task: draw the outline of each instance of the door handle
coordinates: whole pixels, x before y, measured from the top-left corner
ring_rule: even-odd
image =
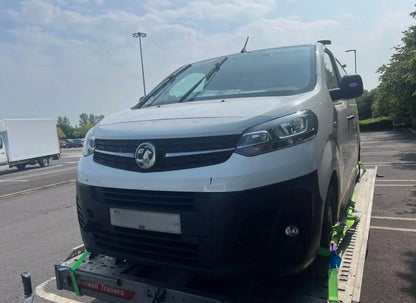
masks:
[[[346,118],[349,120],[351,120],[355,118],[355,115],[350,115]]]

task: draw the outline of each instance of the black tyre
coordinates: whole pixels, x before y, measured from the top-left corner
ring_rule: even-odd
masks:
[[[361,174],[361,164],[360,166],[361,160],[361,147],[359,146],[358,156],[357,165],[358,169],[356,178],[355,183],[359,183],[360,182]]]
[[[19,164],[15,166],[18,168],[16,169],[20,170],[24,170],[26,166],[26,164]]]
[[[42,158],[39,160],[39,164],[41,167],[45,167],[49,166],[49,158]]]
[[[337,192],[336,187],[331,184],[326,197],[322,227],[321,238],[320,243],[320,247],[329,249],[330,244],[332,239],[332,228],[335,223],[334,214],[334,210],[337,200]],[[329,257],[317,255],[315,259],[309,268],[310,275],[314,278],[323,279],[328,277],[328,273]]]
[[[321,238],[320,242],[320,246],[325,248],[329,248],[330,243],[332,239],[332,228],[336,222],[334,218],[334,205],[336,205],[337,201],[337,194],[336,189],[334,186],[330,186],[329,190],[328,191],[325,203],[324,214],[322,228]]]

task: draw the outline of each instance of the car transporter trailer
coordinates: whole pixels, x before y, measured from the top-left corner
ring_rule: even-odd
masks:
[[[354,303],[359,302],[368,241],[375,180],[377,168],[365,170],[361,168],[361,180],[356,186],[352,200],[353,206],[350,211],[348,218],[354,218],[354,225],[342,224],[343,238],[337,247],[335,252],[327,252],[329,267],[329,279],[313,279],[310,275],[302,274],[296,276],[272,279],[268,278],[248,277],[216,279],[190,273],[182,270],[136,264],[128,264],[109,256],[88,254],[82,245],[74,249],[66,260],[55,266],[56,283],[59,290],[64,290],[99,299],[104,302],[115,303],[130,302],[151,303],[204,303],[261,302],[273,303],[286,302],[295,303],[340,302],[344,303],[349,302]],[[34,301],[29,280],[22,273],[22,278],[25,285],[25,296],[24,303],[30,303]],[[331,257],[335,255],[336,261]]]

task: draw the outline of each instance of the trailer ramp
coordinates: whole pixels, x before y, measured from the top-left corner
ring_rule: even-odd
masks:
[[[281,302],[298,303],[309,303],[328,302],[328,281],[311,278],[306,274],[291,277],[275,279],[256,277],[252,276],[248,277],[221,279],[210,278],[175,269],[136,264],[123,263],[114,258],[102,255],[93,256],[84,254],[83,245],[73,250],[67,260],[55,266],[57,288],[74,292],[112,303],[121,302],[148,303],[207,303],[258,302],[277,303]],[[337,251],[342,258],[342,262],[338,272],[338,292],[339,302],[346,303],[357,303],[360,299],[361,285],[366,255],[373,197],[376,169],[368,169],[355,188],[355,215],[359,222],[348,231]],[[80,262],[81,255],[86,258]]]

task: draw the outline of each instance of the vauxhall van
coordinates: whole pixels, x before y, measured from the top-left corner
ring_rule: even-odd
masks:
[[[228,275],[251,271],[271,270],[286,274],[302,271],[314,261],[319,247],[329,247],[332,227],[346,207],[355,184],[360,148],[357,107],[354,99],[363,93],[363,85],[360,75],[347,75],[343,67],[323,42],[312,44],[244,52],[185,65],[168,76],[135,106],[106,118],[88,132],[78,168],[76,201],[81,234],[87,250],[93,253],[109,255],[128,262],[185,269],[195,272],[216,275]]]

